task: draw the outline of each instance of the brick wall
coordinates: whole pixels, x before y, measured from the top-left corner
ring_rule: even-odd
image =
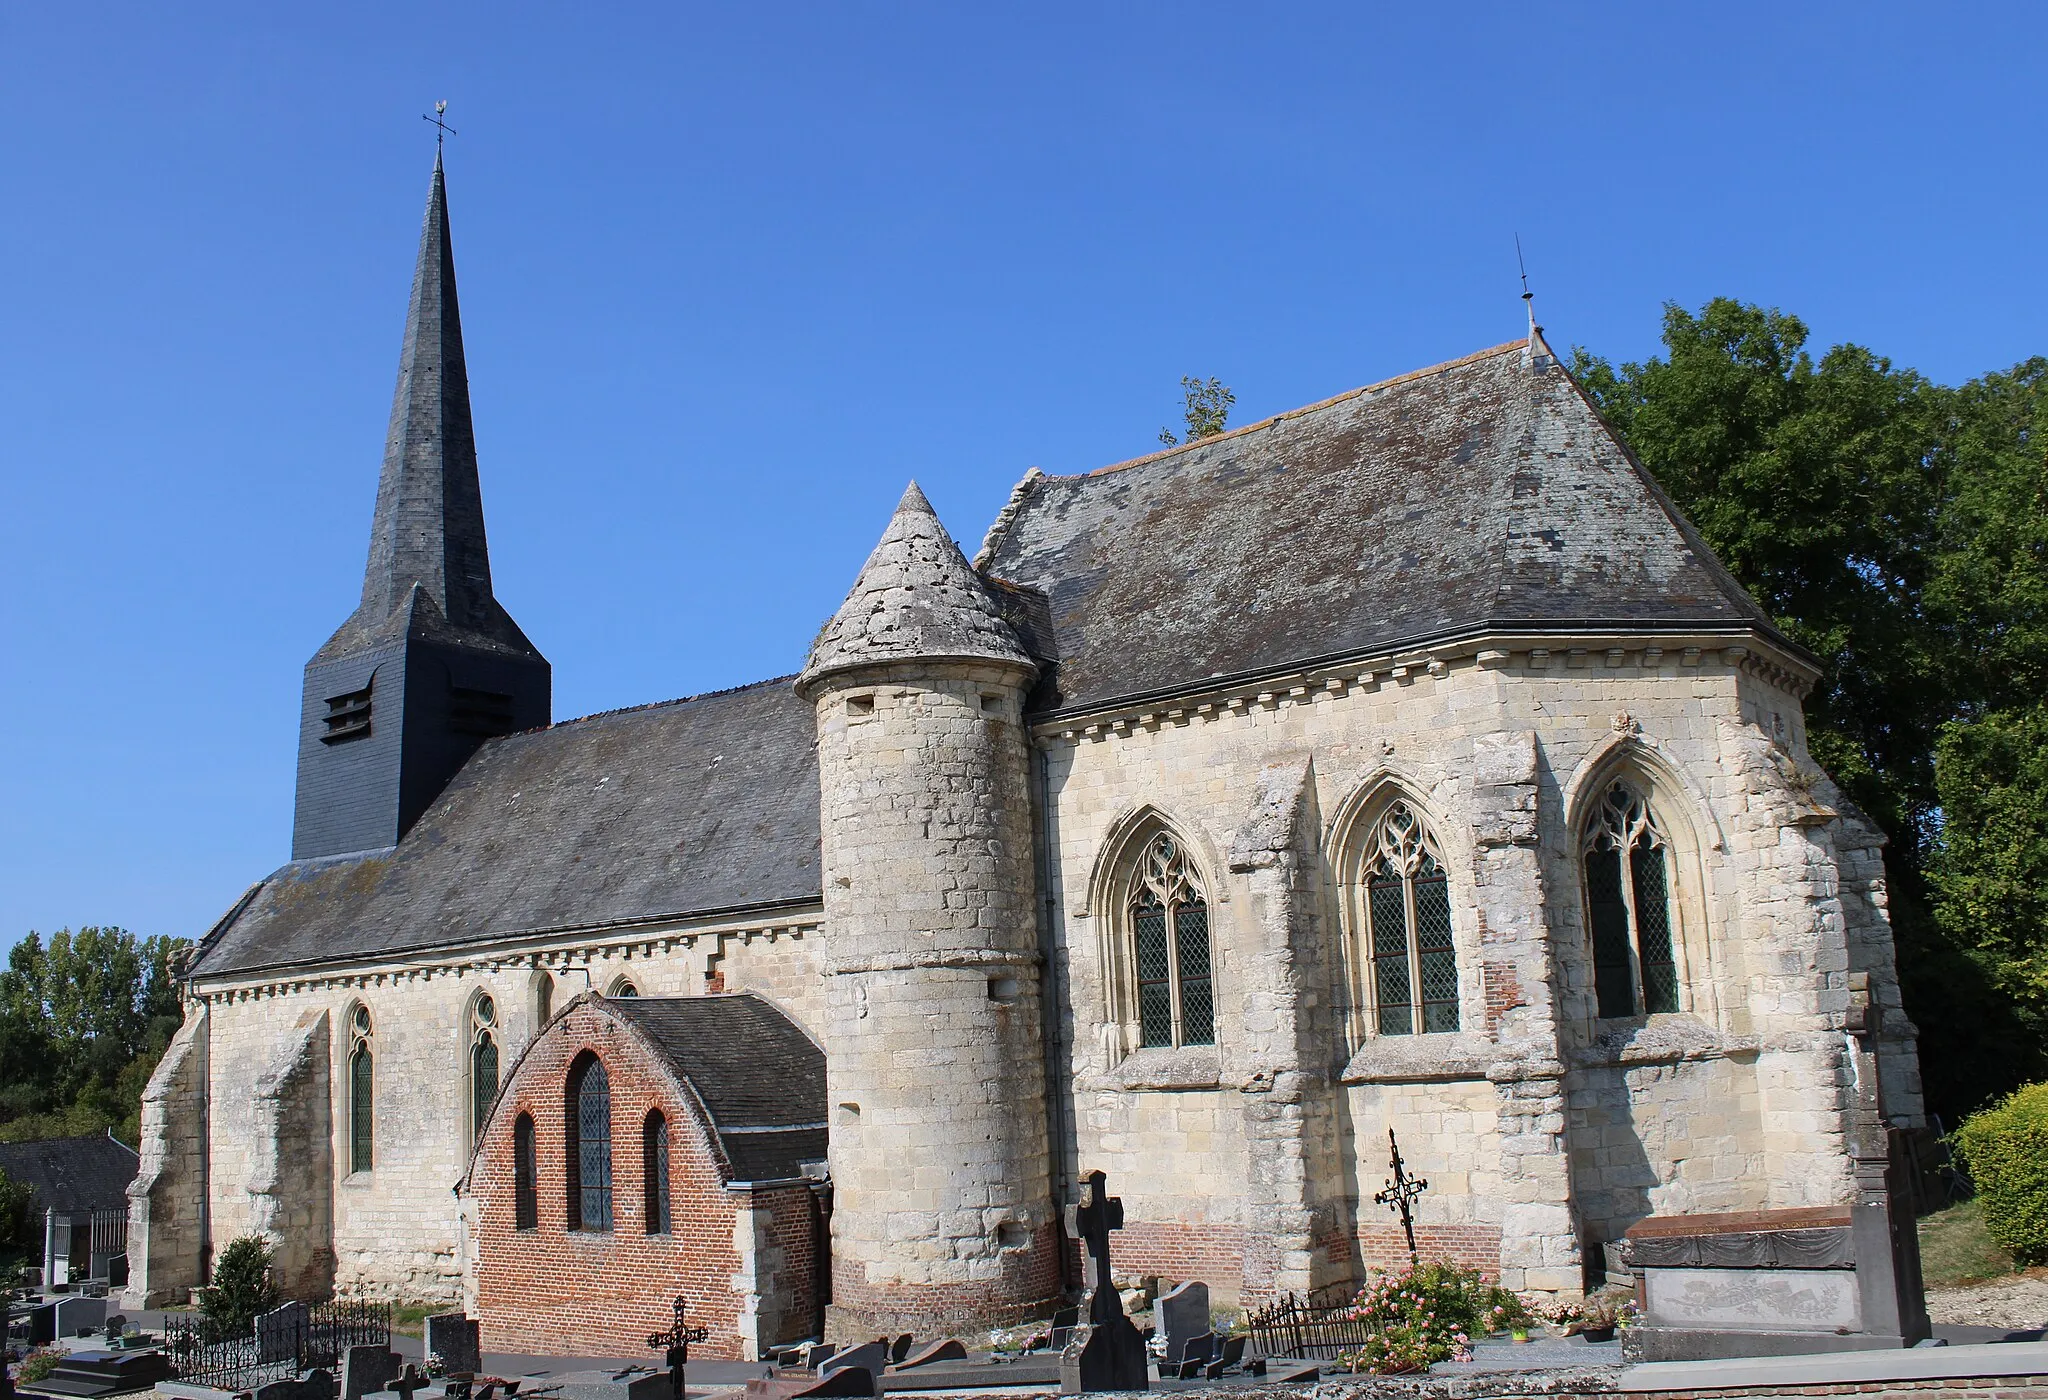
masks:
[[[514,1353],[631,1356],[646,1352],[645,1337],[670,1325],[674,1297],[686,1298],[690,1317],[711,1329],[698,1354],[714,1358],[754,1357],[761,1345],[798,1338],[809,1330],[811,1261],[796,1241],[810,1230],[809,1191],[802,1187],[735,1193],[727,1189],[705,1128],[667,1070],[630,1031],[600,1009],[585,1004],[562,1015],[539,1040],[503,1090],[467,1184],[475,1203],[476,1297],[484,1348]],[[603,1062],[611,1085],[613,1229],[605,1234],[568,1230],[566,1083],[571,1064],[587,1049]],[[641,1133],[647,1114],[658,1109],[669,1123],[672,1234],[647,1234]],[[534,1120],[538,1223],[533,1230],[516,1229],[512,1134],[522,1113]]]

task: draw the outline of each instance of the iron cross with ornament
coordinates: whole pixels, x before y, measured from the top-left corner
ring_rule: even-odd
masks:
[[[1413,1222],[1412,1201],[1428,1189],[1428,1181],[1407,1176],[1393,1128],[1389,1128],[1391,1178],[1387,1182],[1386,1188],[1374,1196],[1375,1203],[1386,1205],[1397,1212],[1404,1231],[1412,1266],[1419,1265]]]
[[[673,1400],[685,1400],[685,1371],[690,1343],[704,1341],[709,1333],[705,1325],[687,1325],[686,1320],[686,1300],[679,1295],[673,1301],[673,1326],[666,1332],[658,1332],[649,1336],[646,1343],[650,1348],[665,1349],[665,1361],[670,1373]]]

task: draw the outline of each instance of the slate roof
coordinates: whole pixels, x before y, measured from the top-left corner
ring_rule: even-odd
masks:
[[[754,995],[743,993],[697,997],[602,999],[605,1007],[644,1032],[697,1094],[714,1121],[735,1181],[765,1181],[799,1176],[803,1162],[823,1160],[827,1152],[825,1053],[803,1030],[770,1003]]]
[[[13,1182],[29,1184],[35,1192],[32,1208],[36,1213],[51,1208],[63,1213],[127,1208],[127,1188],[139,1169],[138,1153],[105,1133],[0,1144],[0,1170]]]
[[[536,654],[536,649],[493,595],[461,326],[444,171],[437,154],[423,225],[372,524],[371,541],[360,604],[313,658],[320,661],[416,630],[486,648]]]
[[[595,716],[486,743],[397,846],[381,851],[287,864],[258,885],[204,940],[194,966],[195,977],[370,957],[514,934],[816,902],[821,898],[815,717],[784,678],[725,692]]]
[[[1033,701],[1039,711],[1073,710],[1194,689],[1205,679],[1256,675],[1491,630],[1775,630],[1607,427],[1545,346],[1531,367],[1518,341],[1199,442],[1085,475],[1027,478],[982,550],[983,573],[1045,594],[1054,671]]]
[[[915,482],[910,484],[843,604],[815,641],[799,684],[805,685],[833,672],[874,663],[916,659],[987,659],[1029,666],[1034,664],[1000,611],[986,584],[977,576]]]

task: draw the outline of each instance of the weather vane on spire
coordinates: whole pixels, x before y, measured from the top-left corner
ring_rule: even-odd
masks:
[[[437,127],[437,157],[439,156],[446,135],[460,133],[445,123],[444,117],[448,104],[446,100],[440,100],[435,103],[433,116],[422,114],[422,118]]]
[[[1533,345],[1538,330],[1533,315],[1533,293],[1530,289],[1518,231],[1515,235],[1515,243],[1522,286],[1521,296],[1525,304],[1528,319],[1530,340]]]

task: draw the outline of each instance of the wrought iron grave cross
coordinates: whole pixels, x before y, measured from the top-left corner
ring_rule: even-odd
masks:
[[[683,1400],[685,1393],[685,1371],[690,1343],[704,1341],[709,1334],[706,1325],[686,1325],[686,1300],[680,1295],[673,1300],[673,1326],[666,1332],[658,1332],[649,1336],[647,1343],[648,1347],[665,1350],[665,1363],[669,1367],[673,1400]]]
[[[1427,1180],[1407,1177],[1394,1131],[1390,1126],[1389,1135],[1392,1176],[1383,1190],[1374,1196],[1375,1203],[1386,1205],[1398,1213],[1405,1235],[1412,1266],[1419,1264],[1411,1205],[1414,1199],[1428,1189]]]

